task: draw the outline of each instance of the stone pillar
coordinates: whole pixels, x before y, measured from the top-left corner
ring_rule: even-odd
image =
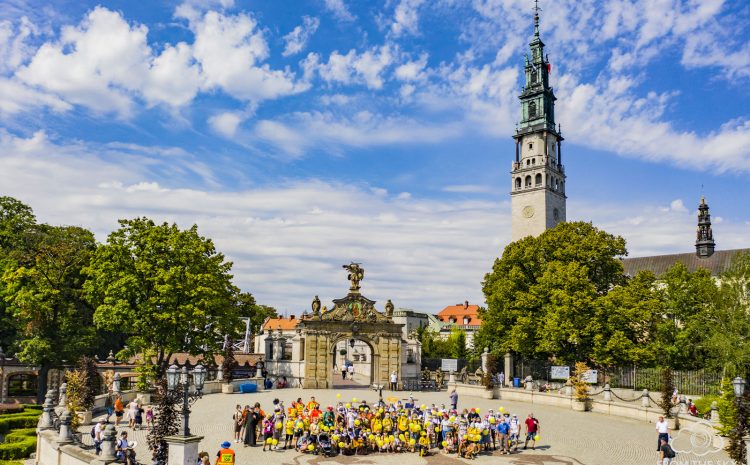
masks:
[[[116,435],[116,430],[114,424],[108,424],[105,428],[102,434],[101,452],[99,457],[101,461],[107,462],[116,461],[115,447]]]
[[[67,383],[62,383],[59,388],[59,396],[58,407],[66,407],[67,405],[67,393],[66,395],[67,387]]]
[[[713,401],[711,405],[710,420],[711,423],[718,424],[720,420],[719,416],[718,407],[717,401]]]
[[[222,365],[219,365],[217,369],[216,380],[221,382],[221,380],[222,382],[224,377],[223,373],[223,369]]]
[[[533,391],[534,383],[533,378],[530,377],[532,376],[528,376],[525,378],[525,382],[524,389],[528,391]]]
[[[60,428],[57,443],[69,443],[73,441],[71,426],[72,414],[65,408],[62,412],[60,419]]]
[[[505,382],[507,386],[512,386],[513,379],[514,375],[513,370],[513,355],[509,352],[504,355],[504,368],[505,378],[504,382]]]
[[[54,410],[54,390],[49,390],[45,397],[45,401],[43,405],[43,412],[40,419],[38,426],[38,430],[46,430],[53,429],[54,426],[52,418],[52,413]]]
[[[452,370],[450,370],[449,374],[448,383],[456,383],[455,372]]]
[[[167,465],[195,465],[197,459],[199,444],[203,437],[201,436],[169,436],[164,438],[168,446],[168,454]]]
[[[606,383],[604,387],[603,396],[603,400],[607,402],[612,402],[612,395],[611,388],[609,384],[610,383]]]
[[[650,404],[649,393],[648,389],[644,389],[642,393],[642,407],[646,408],[650,407]]]
[[[570,379],[568,379],[565,384],[564,387],[564,395],[571,397],[573,393],[573,387],[572,383]]]
[[[485,374],[489,372],[488,365],[489,353],[489,349],[485,346],[484,350],[481,355],[481,362],[482,372],[485,373]]]

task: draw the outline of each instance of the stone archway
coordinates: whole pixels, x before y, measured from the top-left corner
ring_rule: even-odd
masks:
[[[303,388],[333,388],[333,351],[336,344],[342,340],[356,339],[366,342],[372,350],[371,373],[372,383],[387,385],[390,373],[395,371],[401,380],[401,360],[402,324],[395,324],[392,319],[393,306],[389,301],[383,313],[375,309],[375,302],[361,295],[359,284],[364,275],[364,271],[357,263],[344,266],[349,272],[350,288],[346,297],[334,300],[334,306],[331,310],[321,309],[319,300],[313,301],[313,313],[310,317],[300,321],[301,335],[304,339],[305,378],[303,382]]]

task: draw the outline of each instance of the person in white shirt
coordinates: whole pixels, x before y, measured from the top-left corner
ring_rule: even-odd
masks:
[[[392,391],[396,391],[397,383],[397,375],[396,371],[393,371],[390,376],[390,388]]]
[[[669,427],[668,423],[663,416],[659,416],[658,420],[655,425],[656,430],[658,435],[657,444],[657,451],[659,451],[661,446],[661,440],[664,439],[669,443]]]

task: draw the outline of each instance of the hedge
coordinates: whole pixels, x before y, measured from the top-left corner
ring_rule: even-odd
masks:
[[[39,416],[35,414],[34,415],[18,416],[9,415],[9,416],[0,417],[0,434],[4,434],[15,429],[37,427]]]
[[[0,460],[0,465],[23,465],[23,463],[22,461],[14,460]]]
[[[27,428],[23,429],[17,429],[12,431],[5,436],[5,443],[9,443],[18,442],[22,441],[30,437],[36,437],[37,433],[36,428]]]
[[[27,458],[36,450],[36,446],[37,440],[36,436],[32,436],[23,438],[15,442],[7,442],[0,444],[0,460],[7,460]]]

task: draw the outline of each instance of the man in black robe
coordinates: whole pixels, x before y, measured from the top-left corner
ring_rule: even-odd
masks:
[[[260,413],[260,408],[257,403],[252,410],[248,413],[246,421],[246,427],[244,441],[245,446],[250,446],[255,447],[257,440],[257,426],[262,419]]]

